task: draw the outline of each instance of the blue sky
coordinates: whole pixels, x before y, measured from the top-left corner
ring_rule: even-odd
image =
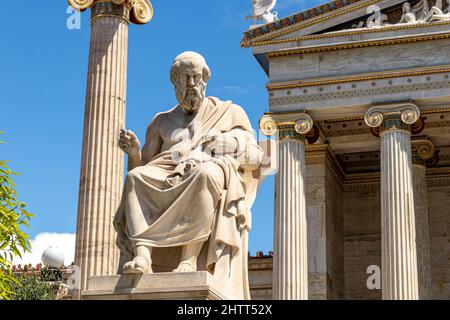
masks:
[[[77,205],[89,40],[89,12],[82,13],[81,30],[69,30],[66,26],[68,3],[64,0],[47,0],[44,6],[41,1],[22,1],[8,1],[3,4],[3,12],[10,12],[0,19],[3,47],[0,53],[0,131],[6,132],[1,138],[9,143],[0,147],[0,158],[10,160],[11,167],[22,174],[16,180],[19,196],[36,215],[27,231],[32,239],[42,233],[75,233]],[[250,49],[240,49],[240,40],[250,21],[245,22],[244,17],[251,13],[251,0],[208,0],[182,1],[152,0],[155,11],[154,19],[145,26],[130,25],[129,46],[127,104],[127,127],[135,131],[142,141],[149,122],[157,112],[169,109],[177,103],[169,79],[169,69],[173,58],[183,51],[192,50],[204,55],[212,71],[212,78],[208,87],[208,95],[232,100],[245,108],[255,128],[261,115],[268,109],[268,99],[265,87],[268,79],[252,55]],[[253,228],[250,238],[249,250],[254,254],[257,250],[272,251],[273,233],[273,176],[263,184],[253,209]],[[327,1],[278,0],[277,9],[281,18]]]

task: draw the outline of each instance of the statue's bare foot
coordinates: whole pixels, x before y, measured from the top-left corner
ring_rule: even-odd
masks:
[[[189,260],[184,260],[186,261],[182,261],[179,265],[173,272],[193,272],[197,271],[197,268],[195,263]]]
[[[146,274],[153,273],[153,271],[151,267],[151,261],[150,261],[145,257],[141,255],[137,255],[132,261],[127,262],[124,266],[123,274]]]

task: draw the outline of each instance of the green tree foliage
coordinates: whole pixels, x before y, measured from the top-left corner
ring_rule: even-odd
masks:
[[[29,225],[29,221],[33,215],[27,211],[23,202],[19,201],[15,188],[15,184],[12,177],[18,174],[11,171],[6,160],[0,160],[0,300],[5,299],[10,299],[13,293],[12,288],[13,285],[21,285],[14,276],[11,269],[12,265],[12,261],[15,256],[21,257],[21,254],[30,250],[30,244],[28,236],[20,229]]]
[[[11,285],[11,289],[14,293],[12,296],[12,300],[56,300],[57,297],[55,284],[43,281],[40,277],[34,274],[28,275],[18,275],[17,278],[18,282]]]

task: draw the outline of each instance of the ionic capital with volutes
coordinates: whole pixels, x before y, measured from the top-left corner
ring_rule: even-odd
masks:
[[[426,165],[428,161],[436,157],[436,150],[435,146],[430,140],[425,137],[419,137],[421,138],[413,139],[412,142],[412,160],[414,164]]]
[[[403,103],[379,106],[374,106],[368,110],[365,116],[365,121],[368,126],[372,128],[380,128],[380,133],[389,130],[411,130],[411,126],[416,125],[420,120],[420,109],[413,103],[407,102],[409,103]]]
[[[305,141],[305,138],[311,143],[315,142],[319,136],[318,128],[314,124],[313,120],[307,113],[301,112],[291,112],[287,113],[266,113],[260,120],[259,127],[264,135],[269,136],[273,136],[278,134],[278,140],[298,140]]]
[[[106,16],[120,17],[128,22],[131,22],[135,24],[147,24],[153,17],[153,8],[151,2],[148,0],[68,0],[70,5],[77,10],[83,11],[90,7],[92,11],[91,19],[93,20],[99,17]]]

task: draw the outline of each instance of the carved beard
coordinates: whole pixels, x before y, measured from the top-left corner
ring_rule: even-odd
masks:
[[[188,87],[183,90],[177,87],[177,97],[179,101],[180,106],[188,113],[192,113],[198,111],[206,95],[206,84],[204,81],[200,81],[198,85],[193,87]]]

